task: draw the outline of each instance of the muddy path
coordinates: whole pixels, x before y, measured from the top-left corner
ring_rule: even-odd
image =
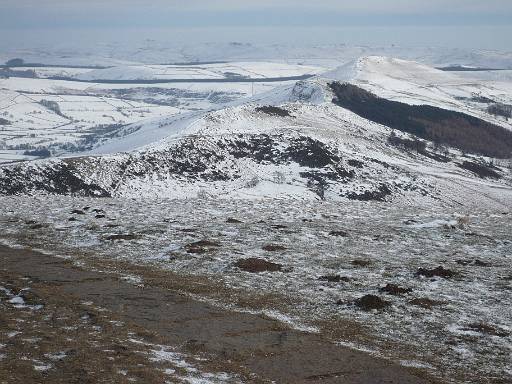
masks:
[[[111,274],[80,269],[68,261],[27,250],[14,250],[0,245],[0,383],[88,383],[141,382],[146,383],[187,382],[187,377],[202,378],[203,382],[350,383],[433,383],[425,375],[363,353],[333,344],[320,335],[296,331],[275,320],[252,314],[229,311],[192,299],[176,292],[157,286],[138,287]]]

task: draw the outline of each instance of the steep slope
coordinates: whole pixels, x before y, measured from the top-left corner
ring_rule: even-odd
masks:
[[[389,143],[391,129],[371,122],[331,103],[317,105],[301,103],[293,103],[275,107],[264,107],[251,104],[209,113],[183,127],[179,134],[131,153],[79,158],[19,165],[15,167],[1,169],[0,184],[3,194],[44,192],[99,196],[147,197],[183,198],[200,196],[248,198],[259,197],[290,197],[302,199],[406,201],[441,201],[447,204],[470,204],[485,200],[492,204],[506,204],[512,196],[510,172],[506,167],[492,167],[498,179],[477,170],[491,168],[479,160],[452,150],[440,156],[429,144],[421,153]],[[57,177],[49,169],[70,173],[87,188],[68,188],[69,180]],[[481,191],[473,200],[461,196],[470,195],[473,190]],[[403,140],[413,140],[402,134]]]
[[[451,72],[445,72],[420,63],[386,57],[370,56],[351,62],[323,75],[333,80],[347,81],[383,98],[413,105],[428,105],[462,112],[505,127],[512,130],[512,121],[491,115],[487,112],[488,106],[495,103],[512,104],[512,84],[504,82],[498,83],[491,83],[467,76],[462,77]]]

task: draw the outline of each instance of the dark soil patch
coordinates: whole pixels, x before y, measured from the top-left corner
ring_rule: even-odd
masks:
[[[324,281],[332,283],[341,283],[350,282],[350,279],[347,277],[343,277],[339,275],[325,275],[325,276],[318,277],[320,281]]]
[[[354,305],[361,309],[365,311],[379,310],[383,310],[391,305],[389,302],[382,299],[378,296],[374,295],[366,295],[354,301]]]
[[[478,259],[464,259],[462,260],[457,260],[456,263],[460,265],[467,266],[486,267],[490,267],[493,265],[492,264],[482,261]]]
[[[338,237],[347,237],[348,235],[349,234],[345,231],[341,230],[335,230],[337,231],[333,231],[329,232],[329,236]]]
[[[185,246],[187,253],[194,254],[201,254],[209,252],[213,249],[222,246],[219,242],[207,240],[201,240],[189,244]]]
[[[476,322],[478,323],[474,323],[470,324],[463,329],[466,331],[472,331],[492,336],[503,337],[508,337],[510,334],[510,332],[504,330],[494,326],[488,324],[483,322]]]
[[[358,267],[367,267],[371,265],[373,263],[369,260],[361,259],[356,259],[351,261],[351,264]]]
[[[445,304],[444,302],[434,300],[427,298],[416,298],[408,302],[412,305],[421,307],[425,309],[431,309],[435,306],[439,306]]]
[[[262,247],[262,249],[266,251],[271,252],[285,251],[288,248],[280,245],[270,244]]]
[[[408,288],[401,287],[395,284],[387,284],[386,286],[379,289],[380,292],[383,292],[392,295],[397,295],[395,296],[406,294],[412,292],[412,289]]]
[[[436,277],[447,278],[451,278],[457,275],[457,273],[441,266],[438,267],[433,269],[431,269],[419,268],[417,272],[416,271],[416,276],[421,276],[429,278]]]
[[[481,267],[490,267],[493,266],[489,263],[482,261],[478,259],[475,259],[473,263],[474,266]]]
[[[126,241],[135,240],[139,238],[139,236],[134,234],[114,234],[116,235],[112,235],[105,237],[106,240],[115,241]]]
[[[264,260],[265,259],[253,258],[249,258],[245,259],[241,259],[237,261],[234,265],[240,269],[244,271],[252,273],[271,272],[278,272],[282,270],[282,265]]]

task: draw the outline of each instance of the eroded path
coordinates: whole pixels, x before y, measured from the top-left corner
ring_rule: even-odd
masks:
[[[155,383],[178,383],[182,382],[205,383],[235,382],[322,383],[429,383],[428,379],[417,377],[417,373],[389,362],[372,357],[364,353],[335,345],[317,335],[293,330],[279,322],[262,316],[219,309],[158,286],[146,286],[142,289],[111,274],[80,269],[65,260],[26,250],[15,250],[0,246],[0,383],[124,383],[132,382]]]

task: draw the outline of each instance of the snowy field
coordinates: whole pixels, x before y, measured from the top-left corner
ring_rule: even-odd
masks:
[[[512,211],[489,209],[462,211],[452,208],[439,209],[433,206],[406,206],[377,203],[315,203],[274,199],[229,201],[200,199],[184,200],[79,199],[59,197],[51,199],[5,197],[0,200],[3,207],[0,217],[2,228],[1,243],[28,246],[61,256],[112,261],[172,271],[184,276],[204,276],[207,281],[221,282],[226,288],[222,291],[213,290],[201,298],[223,305],[264,313],[292,323],[301,328],[319,331],[340,342],[412,366],[424,368],[451,382],[505,383],[512,380],[511,351],[512,314],[509,304],[512,299],[512,271],[509,260],[512,249]],[[245,258],[260,258],[280,266],[275,272],[251,273],[242,271],[234,263]],[[353,304],[364,295],[375,295],[383,300],[383,309],[366,311]],[[138,284],[144,284],[144,275],[126,277]],[[244,305],[243,296],[261,298]],[[202,245],[193,244],[199,241],[208,241]]]
[[[14,78],[0,79],[0,163],[37,159],[37,153],[31,154],[35,149],[48,148],[53,155],[57,155],[90,149],[108,139],[125,135],[123,127],[134,124],[129,130],[137,130],[137,123],[178,115],[182,113],[203,111],[217,109],[223,105],[270,90],[288,82],[262,83],[207,83],[145,84],[110,85],[46,79]]]
[[[22,47],[0,51],[0,63],[15,58],[22,58],[28,63],[41,63],[63,66],[69,65],[82,66],[127,66],[144,64],[169,63],[234,62],[271,62],[306,65],[331,68],[364,56],[373,55],[387,56],[419,61],[432,66],[443,67],[454,65],[462,65],[480,68],[505,68],[512,69],[512,52],[491,50],[473,50],[458,48],[428,47],[400,45],[380,46],[361,46],[346,44],[270,44],[241,43],[237,42],[225,43],[210,43],[185,45],[180,42],[147,40],[124,43],[117,43],[72,46],[64,44],[32,47]]]
[[[97,80],[162,80],[195,79],[259,79],[313,75],[323,71],[320,67],[281,63],[263,62],[234,62],[232,63],[198,64],[199,65],[150,65],[128,66],[115,67],[103,69],[96,69],[81,73],[73,76],[74,79],[92,81]]]

